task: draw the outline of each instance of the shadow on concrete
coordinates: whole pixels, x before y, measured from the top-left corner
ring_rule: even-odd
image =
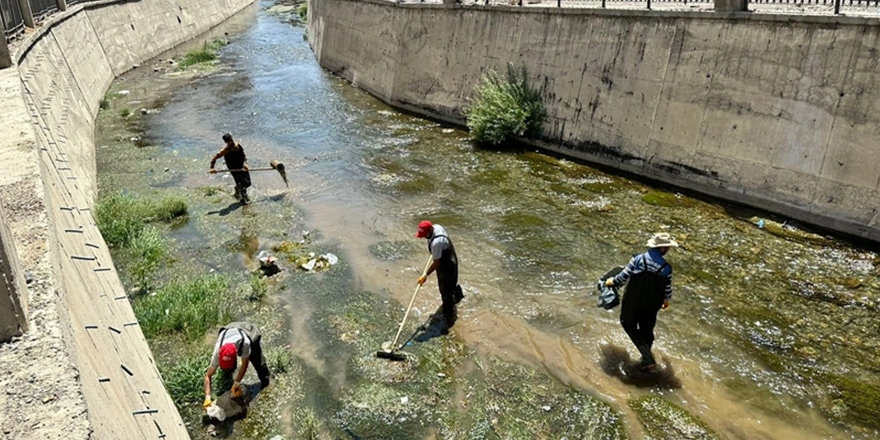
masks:
[[[662,361],[658,362],[657,366],[648,370],[639,369],[639,360],[631,358],[626,348],[611,344],[600,345],[600,366],[604,372],[610,376],[617,377],[623,383],[641,388],[661,387],[667,389],[677,389],[682,387],[681,381],[676,377],[675,372],[668,358],[662,355]]]

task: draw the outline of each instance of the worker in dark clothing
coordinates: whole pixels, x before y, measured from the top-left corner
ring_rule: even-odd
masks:
[[[653,330],[656,323],[657,314],[660,309],[667,309],[672,295],[672,267],[666,262],[664,257],[668,250],[679,245],[669,233],[655,233],[647,243],[648,251],[633,257],[624,270],[614,277],[604,281],[606,286],[621,286],[628,282],[621,304],[620,323],[641,354],[640,368],[646,370],[657,366],[651,350],[655,338]]]
[[[227,168],[231,170],[243,170],[241,171],[232,171],[231,173],[235,183],[235,198],[239,200],[242,204],[248,204],[247,188],[251,187],[251,180],[248,170],[247,159],[242,146],[234,141],[231,134],[227,133],[222,136],[225,146],[216,154],[211,158],[209,173],[216,174],[215,163],[220,157],[224,158]]]
[[[261,345],[261,334],[258,328],[252,324],[244,322],[233,322],[220,329],[211,360],[204,379],[205,400],[203,406],[206,408],[211,405],[212,378],[219,367],[221,371],[221,382],[227,382],[235,374],[231,388],[233,398],[242,394],[241,382],[249,365],[253,364],[263,389],[269,385],[270,374]],[[219,386],[218,395],[222,393],[225,386]],[[237,360],[240,356],[242,364],[237,368]]]
[[[427,239],[429,252],[434,260],[426,272],[418,280],[418,285],[423,285],[427,276],[436,271],[440,294],[442,301],[442,311],[447,325],[447,329],[453,325],[456,319],[456,305],[464,296],[458,281],[458,259],[455,249],[444,228],[439,225],[434,225],[429,221],[423,221],[419,224],[416,237]]]

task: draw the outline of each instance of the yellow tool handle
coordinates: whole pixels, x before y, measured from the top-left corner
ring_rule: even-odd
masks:
[[[396,345],[404,325],[409,314],[415,299],[422,285],[418,284],[411,299],[397,333],[391,345],[391,350],[393,351],[397,349]],[[432,256],[430,254],[428,260],[422,273],[422,276],[425,276],[428,269],[433,260]]]

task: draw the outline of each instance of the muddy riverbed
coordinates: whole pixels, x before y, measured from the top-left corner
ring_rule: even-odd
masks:
[[[228,38],[218,63],[180,70],[167,61],[169,53],[115,81],[97,123],[99,192],[104,195],[122,190],[139,197],[179,196],[187,201],[189,217],[162,229],[173,255],[154,274],[156,287],[185,275],[219,273],[230,278],[228,305],[234,316],[265,328],[266,345],[291,355],[274,385],[260,393],[248,418],[224,436],[243,439],[294,438],[412,439],[417,438],[658,438],[788,439],[877,438],[880,425],[880,360],[877,312],[880,302],[877,254],[847,241],[771,227],[785,221],[769,214],[692,197],[542,153],[512,148],[499,151],[474,147],[465,131],[396,112],[357,88],[323,71],[314,59],[293,6],[262,2],[203,39]],[[657,231],[670,231],[684,246],[668,255],[675,271],[673,307],[659,315],[655,351],[664,364],[654,375],[634,376],[627,365],[637,355],[617,322],[617,313],[595,308],[594,283],[611,265],[624,264]],[[459,319],[448,336],[431,328],[408,346],[409,360],[398,364],[375,358],[374,352],[394,334],[426,257],[424,241],[413,238],[417,222],[426,218],[447,227],[461,260],[461,281],[466,297],[459,306]],[[286,165],[290,188],[273,172],[253,173],[252,204],[243,207],[234,202],[230,177],[206,175],[209,157],[222,146],[222,133],[230,131],[245,148],[252,168],[278,159]],[[182,344],[168,335],[150,339],[164,376],[183,359],[209,352],[215,327],[203,339]],[[279,258],[284,271],[269,280],[267,295],[254,301],[249,282],[257,254],[265,249]],[[407,337],[440,305],[435,279],[430,279],[415,302],[413,316],[403,332]],[[307,253],[335,254],[340,263],[314,274],[294,267]],[[200,404],[180,403],[193,438],[208,436],[199,420]],[[128,254],[117,251],[116,262],[125,276]],[[752,219],[766,219],[762,229]]]

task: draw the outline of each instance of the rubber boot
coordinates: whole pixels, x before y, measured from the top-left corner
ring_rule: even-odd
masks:
[[[644,370],[649,369],[657,365],[651,351],[651,344],[643,344],[636,347],[640,353],[642,357],[639,368]]]
[[[453,297],[454,297],[454,303],[457,304],[464,298],[463,292],[460,285],[457,285],[455,289]]]
[[[241,191],[241,199],[242,203],[246,205],[250,203],[250,200],[247,194],[247,188],[242,188]]]

